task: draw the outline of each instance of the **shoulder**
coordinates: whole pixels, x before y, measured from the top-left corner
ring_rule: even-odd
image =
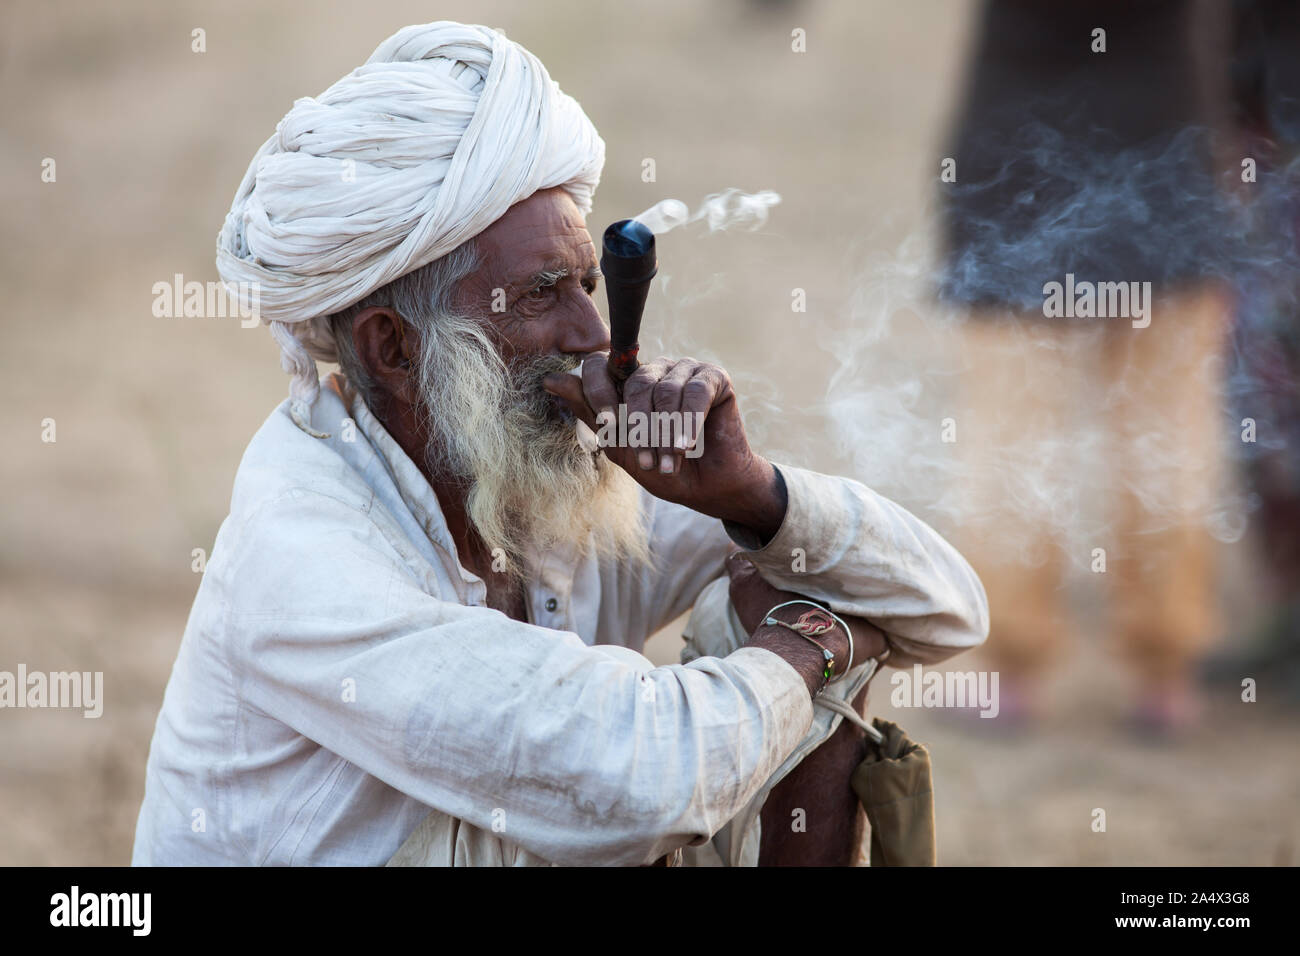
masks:
[[[234,483],[230,513],[221,531],[209,571],[228,585],[227,594],[238,594],[238,609],[291,606],[298,591],[316,593],[346,575],[350,580],[365,579],[368,569],[386,577],[398,572],[415,573],[423,586],[429,586],[429,560],[412,544],[402,497],[384,461],[363,432],[349,421],[349,410],[338,392],[324,387],[313,409],[313,426],[331,435],[325,439],[314,438],[297,427],[289,417],[287,401],[273,411],[252,439],[240,463]]]
[[[370,510],[374,495],[371,478],[378,456],[364,436],[358,433],[341,396],[331,389],[323,388],[313,410],[313,422],[318,427],[324,426],[330,437],[322,439],[312,437],[297,427],[290,418],[287,400],[274,410],[255,434],[242,457],[235,479],[231,503],[231,515],[234,519],[266,508],[274,503],[314,496],[336,499],[341,505],[363,512]]]

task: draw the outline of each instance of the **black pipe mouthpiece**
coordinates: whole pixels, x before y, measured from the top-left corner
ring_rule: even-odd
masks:
[[[641,320],[650,284],[657,272],[657,259],[654,234],[643,223],[630,219],[617,222],[608,227],[603,236],[603,253],[600,264],[604,279],[609,309],[611,348],[610,369],[617,378],[625,379],[637,366],[636,357]]]

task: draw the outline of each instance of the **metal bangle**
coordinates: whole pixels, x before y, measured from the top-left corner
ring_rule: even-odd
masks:
[[[844,630],[848,639],[849,647],[849,661],[842,673],[838,674],[828,683],[834,683],[843,679],[851,670],[853,666],[855,655],[855,649],[851,630],[842,618],[826,607],[826,611]]]
[[[823,671],[823,681],[819,693],[830,683],[837,683],[851,670],[855,654],[851,630],[841,618],[828,608],[814,601],[806,599],[798,599],[774,606],[763,616],[764,624],[783,626],[799,634],[821,649],[828,660],[834,663],[834,655],[818,641],[772,616],[775,611],[788,606],[799,605],[806,605],[814,607],[825,612],[844,630],[849,642],[849,661],[847,666],[831,680]]]

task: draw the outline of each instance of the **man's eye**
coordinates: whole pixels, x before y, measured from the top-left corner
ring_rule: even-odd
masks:
[[[593,281],[588,281],[583,283],[583,287],[588,295],[590,296],[594,295],[596,288],[596,283]]]
[[[537,286],[530,290],[526,294],[526,298],[536,301],[542,300],[549,294],[550,286]]]

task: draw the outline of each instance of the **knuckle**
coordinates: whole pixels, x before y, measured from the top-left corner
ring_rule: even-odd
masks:
[[[633,373],[624,380],[623,387],[626,389],[644,389],[651,388],[657,379],[644,373],[644,366],[632,372]]]
[[[675,407],[679,404],[683,388],[677,383],[665,380],[661,380],[653,388],[653,399],[656,407],[663,408]]]
[[[591,382],[584,383],[587,395],[597,401],[592,404],[610,404],[617,393],[612,384],[607,381],[598,380]]]
[[[715,386],[709,381],[694,377],[683,386],[683,392],[685,397],[695,402],[705,400],[714,394]]]

